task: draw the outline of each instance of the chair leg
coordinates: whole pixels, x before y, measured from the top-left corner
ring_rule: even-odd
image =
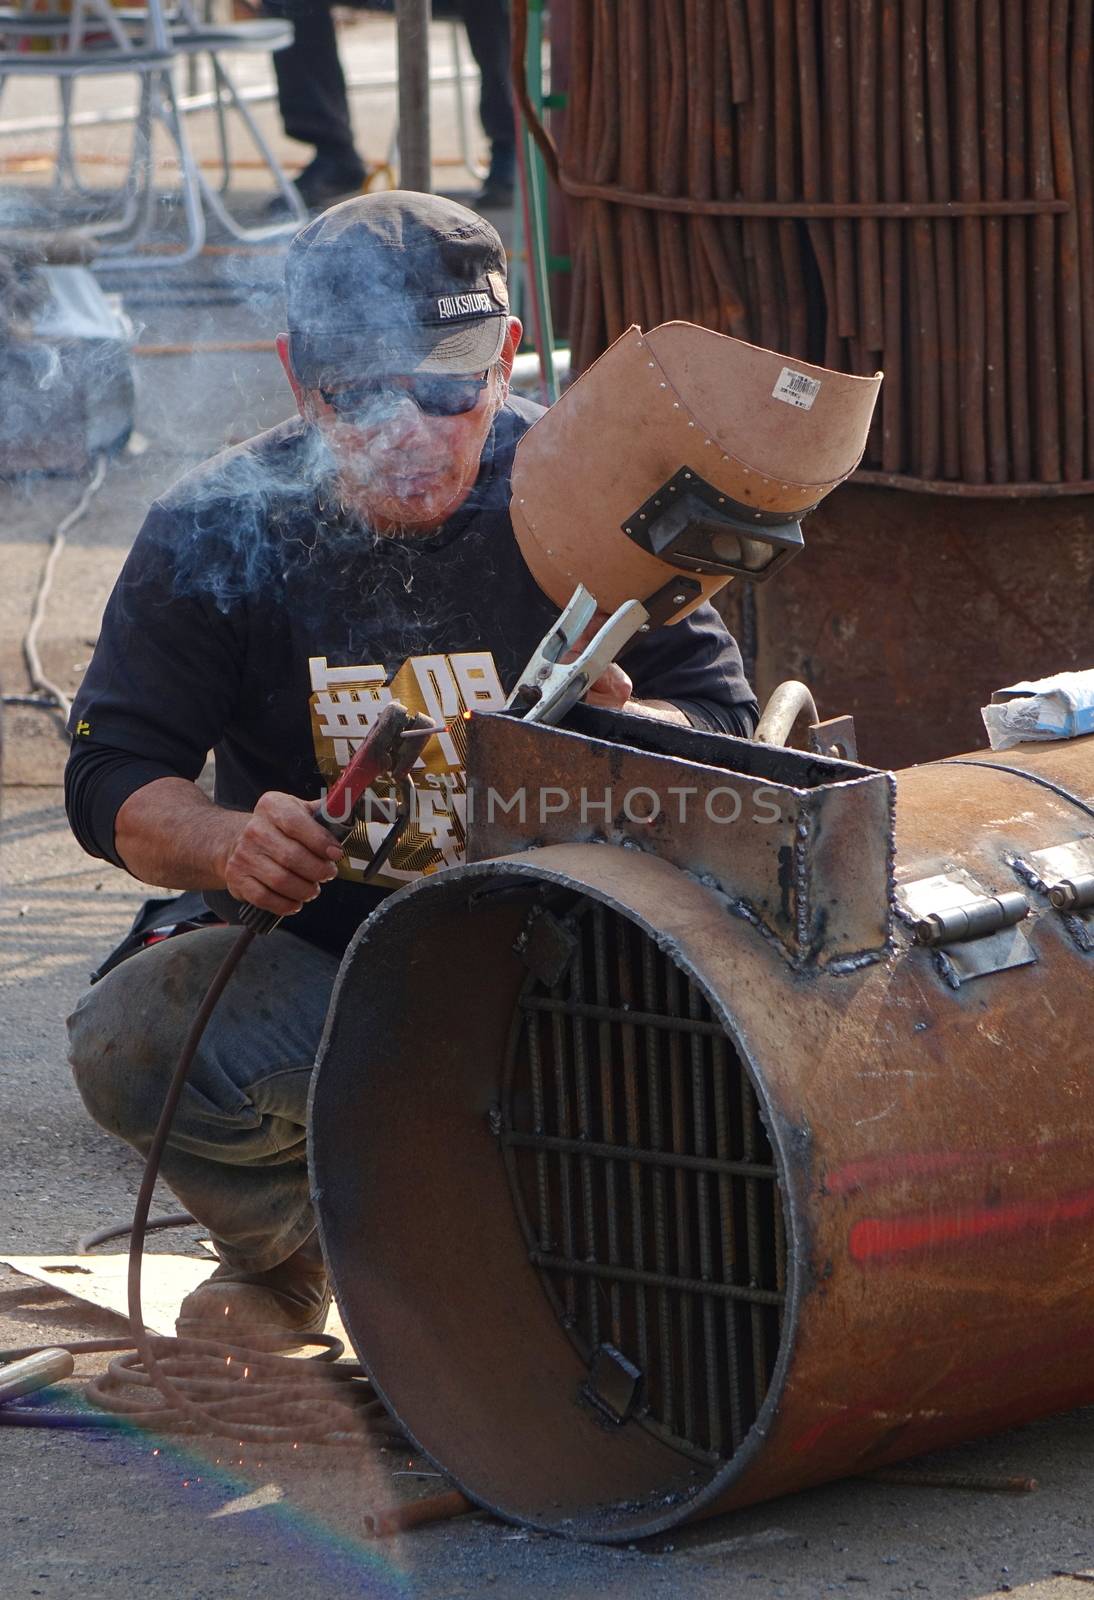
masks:
[[[130,226],[135,226],[133,242],[141,242],[151,230],[155,207],[155,175],[153,145],[153,116],[152,103],[153,87],[147,74],[141,76],[137,115],[134,125],[130,166],[126,181],[127,202],[126,215],[131,219]]]
[[[66,184],[68,192],[82,199],[101,203],[103,198],[102,190],[91,187],[81,179],[73,139],[73,115],[75,104],[75,78],[66,73],[58,75],[57,81],[60,104],[61,125],[59,133],[54,178],[54,190],[59,199]],[[122,216],[109,223],[90,223],[96,236],[121,232],[132,225],[132,209],[129,199],[129,178],[128,173],[120,191],[127,197]]]
[[[177,103],[170,67],[149,74],[147,107],[148,123],[147,148],[142,160],[145,176],[140,220],[133,238],[101,251],[101,263],[113,270],[148,269],[148,255],[137,253],[150,232],[155,208],[154,170],[151,146],[152,128],[157,121],[163,125],[176,148],[179,166],[179,192],[186,221],[186,239],[179,249],[165,252],[161,260],[173,266],[182,265],[195,258],[204,246],[206,233],[202,180]]]
[[[82,193],[76,172],[72,136],[71,119],[73,103],[73,86],[71,78],[65,74],[59,74],[57,80],[60,120],[53,184],[54,193],[59,199],[67,178],[74,192]]]
[[[205,204],[209,212],[232,237],[241,242],[258,242],[283,236],[289,231],[293,231],[307,221],[309,214],[298,193],[285,174],[275,154],[246,103],[238,92],[232,78],[215,53],[210,52],[218,100],[237,112],[263,161],[277,184],[279,192],[290,212],[290,218],[284,222],[254,227],[241,225],[230,212],[218,193],[199,170],[198,179]]]
[[[227,194],[231,180],[231,161],[229,135],[229,122],[226,113],[225,99],[217,69],[219,64],[214,55],[210,63],[213,79],[214,104],[222,172],[217,191],[223,196]]]
[[[96,224],[89,229],[90,235],[98,241],[115,241],[104,247],[102,253],[133,249],[146,237],[152,226],[155,202],[151,130],[151,90],[147,73],[139,76],[139,95],[128,169],[120,191],[125,196],[121,217],[110,223]]]
[[[171,255],[172,264],[180,264],[195,258],[204,246],[206,234],[205,212],[202,203],[203,178],[191,147],[183,116],[179,111],[172,74],[170,68],[157,73],[161,88],[161,98],[156,112],[172,138],[178,151],[180,167],[180,189],[187,226],[187,243],[179,253]]]

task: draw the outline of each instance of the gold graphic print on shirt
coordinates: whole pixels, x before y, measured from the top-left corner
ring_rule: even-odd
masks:
[[[415,814],[375,883],[393,887],[463,860],[466,822],[466,724],[463,711],[500,709],[506,698],[490,651],[411,657],[388,682],[383,665],[329,667],[325,656],[309,659],[311,689],[310,710],[313,738],[319,770],[329,790],[387,703],[396,698],[410,710],[425,713],[435,724],[448,723],[448,731],[430,740],[411,773],[415,791]],[[358,880],[390,827],[392,787],[386,782],[376,786],[372,814],[357,824],[348,838],[339,871],[341,876]]]

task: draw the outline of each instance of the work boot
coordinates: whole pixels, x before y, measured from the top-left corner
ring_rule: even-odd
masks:
[[[478,211],[508,209],[513,205],[515,194],[514,184],[494,180],[488,177],[480,191],[469,202],[471,209]]]
[[[293,179],[296,188],[307,208],[312,211],[319,211],[359,193],[367,175],[367,168],[354,154],[338,155],[321,152]]]
[[[229,1343],[244,1342],[249,1332],[284,1332],[306,1334],[323,1331],[331,1302],[331,1289],[315,1232],[287,1260],[264,1272],[250,1272],[223,1264],[183,1300],[176,1323],[178,1337],[216,1338]]]
[[[516,169],[515,145],[495,141],[492,145],[490,167],[482,188],[470,201],[471,208],[479,210],[511,208],[514,200]]]

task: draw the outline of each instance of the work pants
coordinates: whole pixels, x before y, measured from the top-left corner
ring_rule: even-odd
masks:
[[[213,1013],[186,1081],[160,1169],[164,1182],[211,1235],[223,1261],[241,1269],[263,1272],[285,1260],[314,1230],[306,1155],[306,1110],[312,1069],[339,960],[281,929],[253,941]],[[69,1019],[70,1057],[77,1086],[90,1114],[101,1126],[145,1154],[151,1142],[182,1045],[208,985],[240,930],[213,926],[159,942],[120,964],[87,992]]]
[[[273,55],[281,116],[286,136],[315,147],[318,154],[351,167],[358,160],[330,0],[263,0],[264,13],[294,22],[294,42]],[[483,129],[491,144],[491,175],[497,182],[513,182],[515,155],[514,115],[510,81],[510,29],[508,0],[458,0],[437,9],[439,16],[459,16],[464,22],[470,48],[481,75],[479,111]]]
[[[456,8],[465,25],[470,49],[481,75],[479,112],[483,130],[491,144],[490,176],[497,183],[512,183],[514,178],[515,156],[514,112],[511,89],[509,0],[460,0]]]
[[[265,14],[294,22],[294,41],[286,48],[273,54],[280,112],[286,136],[316,147],[316,152],[336,165],[354,166],[360,162],[355,146],[344,75],[340,60],[330,0],[262,0]]]

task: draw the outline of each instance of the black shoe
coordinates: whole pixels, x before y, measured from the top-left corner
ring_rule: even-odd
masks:
[[[515,190],[512,182],[501,182],[488,177],[479,193],[474,196],[469,203],[472,209],[484,210],[497,209],[508,209],[513,205]]]
[[[317,212],[360,193],[367,175],[367,168],[359,161],[354,162],[320,153],[293,179],[295,187],[308,211]],[[287,208],[280,196],[275,196],[267,208],[267,212],[283,211]]]

